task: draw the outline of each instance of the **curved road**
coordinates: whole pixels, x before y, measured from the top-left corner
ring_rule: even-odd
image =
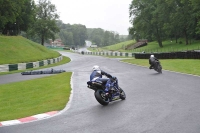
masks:
[[[96,56],[61,52],[65,56],[69,56],[72,60],[70,63],[56,67],[54,69],[63,69],[67,71],[73,71],[73,95],[69,109],[60,114],[50,118],[38,121],[17,125],[0,127],[0,133],[122,133],[120,132],[129,133],[200,133],[200,77],[196,76],[181,74],[167,71],[163,71],[163,74],[158,74],[154,71],[147,68],[119,62],[118,59],[113,59]],[[118,77],[119,81],[119,85],[123,88],[127,95],[127,99],[123,101],[117,101],[106,106],[102,106],[95,100],[93,91],[87,88],[86,82],[89,80],[90,71],[93,65],[99,65],[102,69],[111,74]],[[19,79],[25,80],[25,78],[36,78],[40,75],[24,76],[17,74],[12,74]],[[0,76],[0,80],[8,78],[9,74],[4,76]]]

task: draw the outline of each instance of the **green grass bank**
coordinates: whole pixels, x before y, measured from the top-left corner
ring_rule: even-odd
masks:
[[[32,62],[42,60],[55,58],[59,56],[60,54],[57,52],[49,49],[45,47],[40,44],[36,43],[21,36],[0,36],[0,65],[3,64],[8,64],[21,63]]]

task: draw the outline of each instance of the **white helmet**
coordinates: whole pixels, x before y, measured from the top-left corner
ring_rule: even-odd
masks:
[[[92,70],[94,71],[95,70],[99,71],[100,69],[98,65],[94,65],[96,66],[93,66]]]
[[[151,58],[155,56],[153,55],[150,56]]]

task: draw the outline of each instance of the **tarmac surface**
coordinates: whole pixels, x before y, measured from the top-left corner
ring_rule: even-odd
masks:
[[[119,59],[114,59],[89,55],[84,55],[73,53],[61,52],[64,56],[68,56],[73,60],[69,63],[52,68],[55,69],[61,69],[73,72],[72,81],[72,88],[73,88],[70,101],[66,106],[66,108],[56,113],[50,117],[25,123],[8,126],[0,126],[0,133],[69,133],[120,133],[122,132],[129,133],[199,133],[200,129],[200,81],[200,77],[198,76],[189,75],[167,71],[163,70],[163,74],[159,74],[153,70],[149,70],[148,68],[120,62]],[[121,100],[111,103],[107,106],[100,105],[95,99],[93,90],[87,88],[86,82],[89,80],[89,76],[93,65],[99,65],[101,69],[109,73],[114,76],[118,77],[120,86],[126,93],[127,99],[122,101]],[[15,82],[32,79],[49,75],[30,75],[13,74],[9,75],[4,75],[0,76],[0,84]]]

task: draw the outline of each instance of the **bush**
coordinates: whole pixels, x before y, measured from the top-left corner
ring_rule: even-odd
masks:
[[[66,50],[70,50],[70,48],[69,47],[65,47],[62,49]]]

